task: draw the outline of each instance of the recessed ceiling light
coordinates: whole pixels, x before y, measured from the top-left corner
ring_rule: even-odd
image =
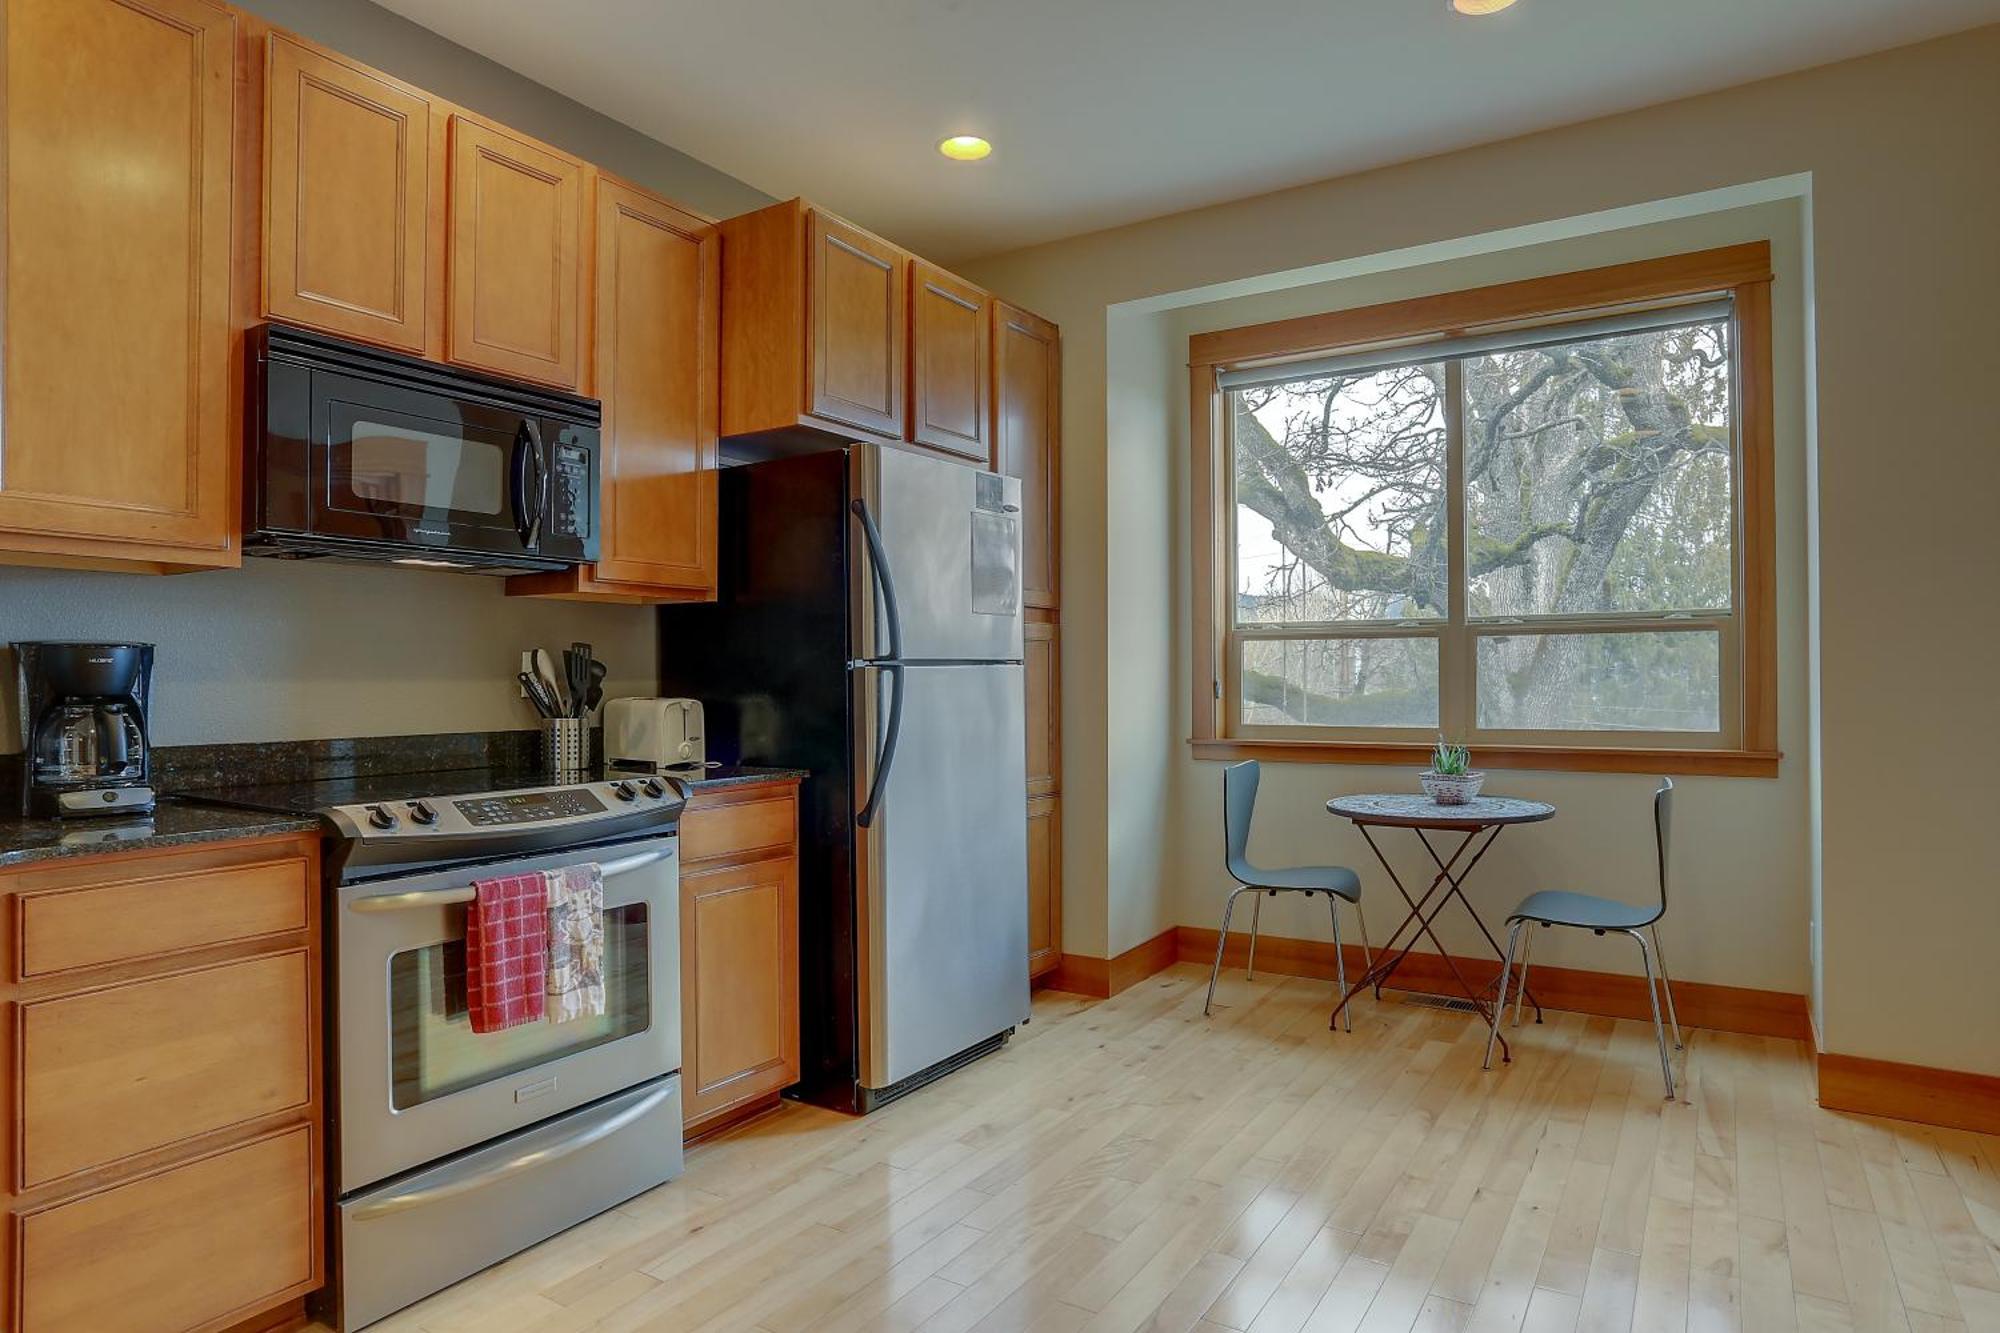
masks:
[[[1516,0],[1450,0],[1451,8],[1459,13],[1472,16],[1482,16],[1496,13],[1511,6]]]
[[[937,149],[946,157],[960,161],[975,161],[987,157],[992,151],[992,146],[986,139],[972,135],[955,135],[942,140]]]

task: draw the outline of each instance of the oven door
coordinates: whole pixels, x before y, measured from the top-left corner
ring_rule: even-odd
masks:
[[[312,529],[317,535],[381,541],[498,556],[534,556],[541,547],[551,476],[551,458],[543,420],[520,410],[319,370],[311,371]]]
[[[338,1189],[342,1195],[679,1069],[680,1033],[677,839],[668,837],[342,887],[335,892]],[[472,879],[550,869],[594,858],[605,873],[605,1015],[566,1023],[536,1022],[489,1034],[472,1033],[464,1001],[465,906]]]

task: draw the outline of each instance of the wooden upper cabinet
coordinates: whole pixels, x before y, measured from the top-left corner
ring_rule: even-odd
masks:
[[[430,274],[441,271],[442,221],[443,135],[433,132],[433,104],[425,94],[276,31],[268,37],[265,116],[264,313],[271,318],[422,355],[429,347]],[[440,210],[432,208],[435,187]]]
[[[985,464],[989,457],[991,299],[982,290],[918,258],[911,263],[911,389],[910,440]]]
[[[236,564],[240,408],[232,392],[231,253],[236,18],[221,6],[194,0],[8,0],[5,13],[5,271],[4,434],[0,434],[0,549],[63,563],[129,562],[127,567],[164,569]]]
[[[580,325],[587,260],[584,250],[585,182],[590,170],[581,161],[464,114],[454,114],[450,127],[450,224],[447,359],[462,365],[576,391],[582,384],[583,351]]]
[[[1061,335],[1055,324],[1004,302],[995,302],[993,320],[994,395],[991,468],[1021,481],[1023,554],[1022,558],[1023,600],[1029,607],[1058,607],[1060,500],[1059,484],[1061,393]]]
[[[723,221],[723,287],[721,378],[721,432],[724,437],[787,435],[902,441],[907,438],[909,256],[898,248],[798,199]]]
[[[712,600],[716,587],[717,347],[720,305],[720,238],[713,223],[628,184],[601,176],[596,191],[596,387],[604,405],[601,432],[602,498],[599,560],[594,567],[510,579],[509,593],[629,602]]]
[[[904,433],[905,295],[908,279],[908,257],[894,247],[817,209],[808,218],[810,413],[829,420],[900,438]]]

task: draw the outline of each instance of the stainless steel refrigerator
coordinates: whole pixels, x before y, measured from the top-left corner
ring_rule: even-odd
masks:
[[[711,760],[808,768],[801,801],[801,1095],[827,1105],[864,1112],[995,1048],[1029,1015],[1023,638],[1018,481],[904,450],[861,444],[837,451],[726,468],[719,479],[719,601],[661,610],[661,692],[704,701]]]

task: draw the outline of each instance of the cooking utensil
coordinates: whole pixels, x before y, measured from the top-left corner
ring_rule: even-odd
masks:
[[[558,716],[555,706],[539,679],[524,670],[517,677],[530,702],[544,719],[552,719]]]
[[[553,658],[545,649],[536,648],[533,653],[534,673],[546,692],[554,709],[550,717],[572,716],[570,702],[557,675]]]
[[[593,659],[588,665],[588,685],[586,695],[586,710],[595,710],[601,706],[603,699],[603,686],[608,674],[608,669],[602,661]]]

